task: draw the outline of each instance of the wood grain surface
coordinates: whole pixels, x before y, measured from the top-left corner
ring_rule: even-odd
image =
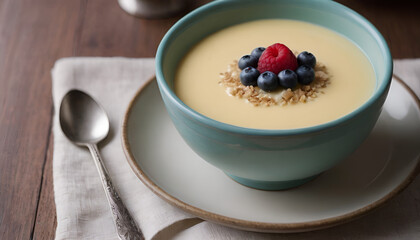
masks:
[[[52,156],[53,146],[52,142],[51,121],[53,115],[52,106],[50,70],[56,60],[63,57],[80,56],[113,56],[136,57],[153,57],[161,38],[170,27],[177,21],[179,17],[151,20],[141,19],[130,16],[120,9],[116,0],[74,0],[68,1],[46,0],[0,0],[0,239],[53,239],[56,225],[52,171]],[[373,23],[386,38],[394,58],[413,58],[420,57],[420,7],[416,1],[367,0],[363,1],[341,0],[338,1],[360,13]],[[191,1],[190,10],[208,1]]]

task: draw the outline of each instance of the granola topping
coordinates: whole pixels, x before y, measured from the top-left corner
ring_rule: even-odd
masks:
[[[236,97],[247,100],[247,101],[255,106],[271,106],[278,105],[283,106],[292,104],[305,103],[313,100],[323,94],[324,94],[324,90],[330,83],[330,76],[325,65],[321,63],[317,62],[315,68],[315,78],[313,82],[308,85],[299,85],[293,89],[281,89],[271,92],[266,92],[257,87],[251,86],[245,86],[241,83],[240,78],[241,69],[239,69],[237,60],[235,60],[230,64],[228,66],[226,72],[220,73],[220,78],[219,84],[226,88],[227,94]]]

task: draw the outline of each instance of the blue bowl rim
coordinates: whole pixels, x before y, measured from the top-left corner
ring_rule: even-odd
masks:
[[[163,75],[163,63],[164,55],[173,38],[177,36],[178,30],[190,24],[189,22],[202,14],[230,3],[238,2],[234,0],[225,0],[221,1],[215,1],[204,5],[198,8],[186,15],[173,25],[165,35],[159,45],[156,55],[155,66],[156,64],[156,77],[161,93],[166,95],[170,101],[176,105],[183,113],[210,127],[237,134],[267,136],[285,136],[305,134],[322,131],[339,125],[347,122],[368,108],[381,98],[382,94],[386,94],[391,83],[393,67],[392,57],[388,46],[384,38],[378,30],[365,18],[353,10],[339,3],[333,1],[315,0],[309,2],[296,0],[292,2],[295,4],[303,3],[322,4],[327,4],[332,6],[332,7],[345,13],[371,33],[376,40],[385,57],[386,69],[385,78],[374,93],[366,102],[350,113],[337,119],[318,125],[307,127],[291,129],[266,129],[248,128],[236,126],[218,121],[199,113],[191,108],[181,101],[169,87]]]

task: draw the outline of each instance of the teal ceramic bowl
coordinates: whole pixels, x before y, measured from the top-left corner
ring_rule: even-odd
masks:
[[[164,37],[159,46],[156,57],[156,76],[159,88],[167,110],[176,128],[190,147],[205,160],[221,170],[238,182],[249,187],[268,190],[286,189],[300,185],[314,178],[321,173],[329,169],[347,157],[358,148],[371,131],[377,120],[389,89],[392,73],[392,59],[387,44],[376,28],[359,14],[344,6],[332,1],[318,0],[296,0],[292,1],[272,0],[223,0],[210,3],[188,14],[173,26]],[[376,87],[373,94],[367,102],[354,111],[339,119],[320,125],[304,128],[285,130],[270,130],[243,128],[219,122],[198,113],[183,103],[175,94],[173,90],[174,76],[179,62],[191,47],[208,35],[229,26],[248,21],[269,18],[281,18],[305,21],[326,27],[346,37],[359,46],[372,63],[376,76]]]

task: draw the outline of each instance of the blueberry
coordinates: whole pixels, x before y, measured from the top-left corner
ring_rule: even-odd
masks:
[[[259,48],[255,48],[251,53],[251,56],[253,56],[257,58],[258,60],[262,54],[265,50],[265,48],[263,47],[257,47]]]
[[[305,65],[301,65],[303,66],[299,66],[296,70],[296,73],[298,77],[298,81],[300,84],[307,85],[311,83],[314,79],[315,78],[315,74],[314,69],[309,66]]]
[[[273,91],[274,89],[275,91],[278,86],[279,82],[277,75],[272,72],[268,71],[266,71],[259,76],[257,82],[258,87],[267,92]]]
[[[257,86],[257,80],[260,74],[260,72],[256,69],[252,67],[247,67],[241,71],[240,76],[240,80],[243,85],[248,86],[252,85],[253,86]]]
[[[314,55],[313,54],[306,51],[302,52],[297,56],[298,65],[300,66],[303,65],[307,65],[311,67],[312,68],[314,68],[316,64],[316,59]]]
[[[281,86],[284,88],[293,88],[297,85],[298,81],[298,77],[296,73],[294,71],[287,69],[282,71],[278,74],[279,82],[280,86]]]
[[[246,55],[242,57],[241,57],[238,63],[238,67],[242,70],[246,68],[247,67],[252,67],[256,68],[258,64],[258,59],[255,57],[250,55]]]

